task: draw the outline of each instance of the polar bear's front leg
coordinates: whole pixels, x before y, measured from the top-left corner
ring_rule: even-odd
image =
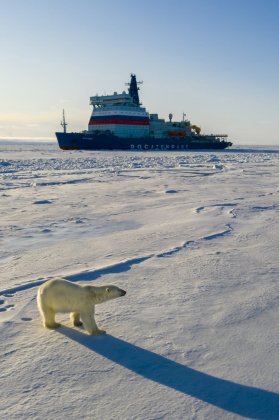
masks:
[[[106,331],[98,329],[97,325],[95,321],[94,314],[94,310],[90,313],[81,313],[80,315],[84,325],[85,329],[88,333],[90,335],[101,335],[106,333]]]
[[[83,324],[82,323],[80,319],[80,314],[75,312],[73,312],[70,314],[70,318],[72,321],[74,326],[79,327]]]

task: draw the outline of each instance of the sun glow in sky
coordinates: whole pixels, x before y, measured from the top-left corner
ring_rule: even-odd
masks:
[[[183,111],[193,123],[201,126],[203,132],[215,133],[226,132],[235,144],[279,144],[278,120],[279,110],[279,0],[143,0],[139,2],[131,0],[0,0],[1,11],[0,40],[1,67],[0,92],[0,138],[54,138],[54,131],[60,131],[61,114],[64,107],[70,131],[86,129],[91,111],[89,96],[123,91],[131,73],[144,82],[140,90],[140,99],[149,112],[157,113],[166,119],[171,111],[175,120],[181,120]]]

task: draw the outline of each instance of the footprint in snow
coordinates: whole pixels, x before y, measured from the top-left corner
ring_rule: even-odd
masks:
[[[172,189],[168,189],[170,190],[166,190],[165,193],[169,194],[173,194],[178,192],[179,191]]]
[[[10,304],[7,305],[3,307],[0,307],[0,312],[6,312],[6,311],[11,309],[14,308],[14,305]]]
[[[33,201],[32,205],[33,204],[52,204],[52,201],[46,199],[44,200],[39,200]]]

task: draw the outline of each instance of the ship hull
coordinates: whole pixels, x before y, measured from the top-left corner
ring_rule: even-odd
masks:
[[[139,150],[146,151],[180,151],[202,149],[224,149],[232,145],[232,143],[224,140],[217,139],[213,136],[197,136],[190,138],[163,138],[157,139],[149,137],[137,138],[121,138],[111,134],[70,133],[57,132],[56,135],[59,147],[64,150],[125,150],[134,151]]]

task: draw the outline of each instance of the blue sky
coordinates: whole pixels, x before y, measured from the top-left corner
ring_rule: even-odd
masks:
[[[181,120],[183,112],[205,132],[215,133],[226,132],[235,144],[279,144],[279,0],[169,0],[0,0],[1,11],[0,40],[1,68],[0,89],[0,137],[31,138],[53,138],[55,131],[60,130],[61,112],[64,107],[70,131],[86,129],[91,111],[89,96],[123,90],[131,72],[144,82],[140,91],[140,99],[149,112],[165,117],[171,112],[176,120]]]

